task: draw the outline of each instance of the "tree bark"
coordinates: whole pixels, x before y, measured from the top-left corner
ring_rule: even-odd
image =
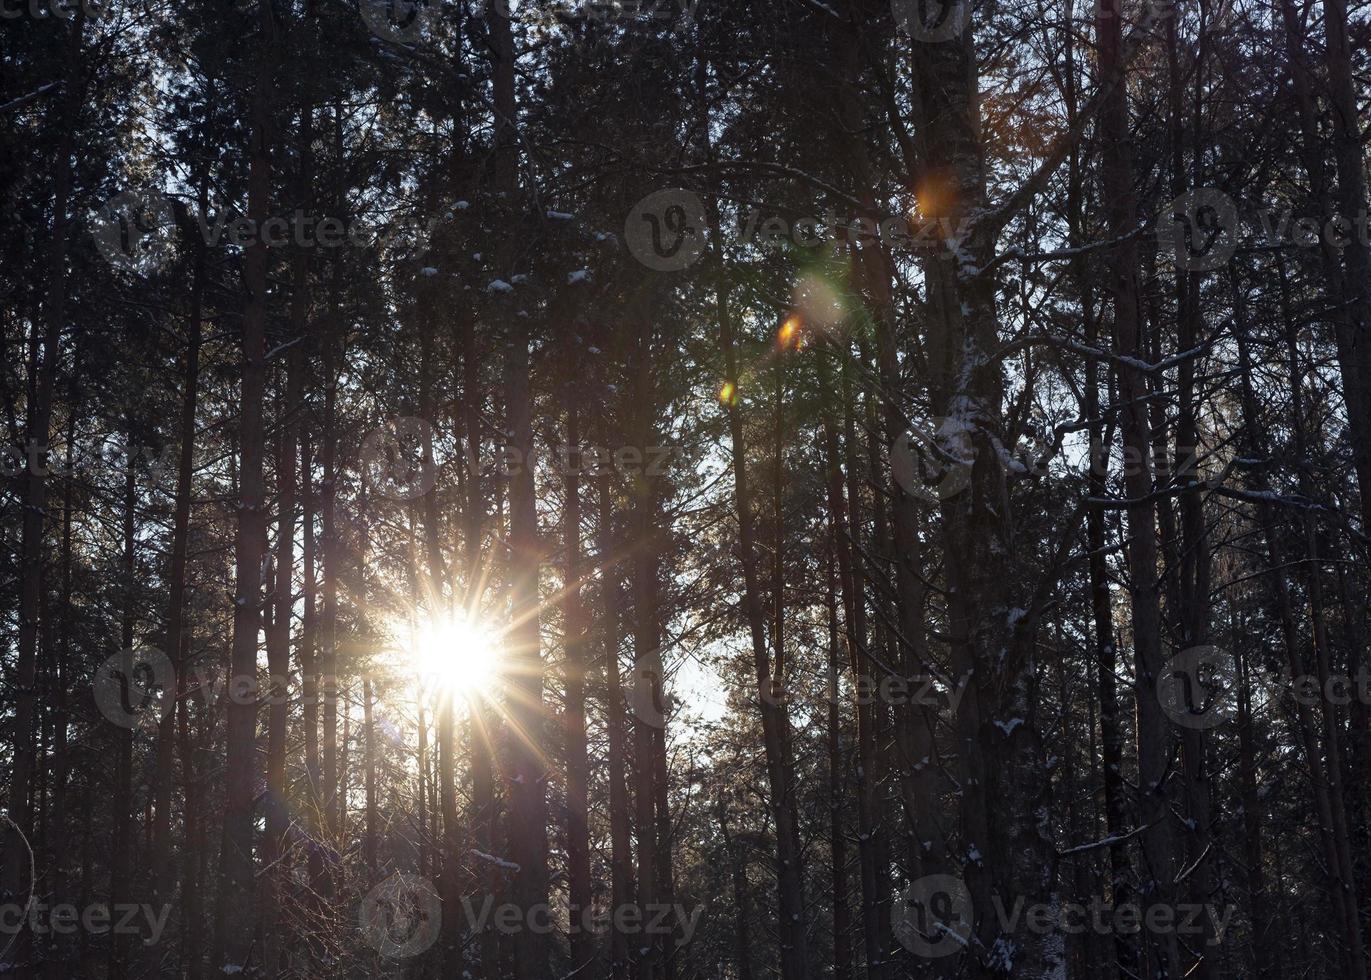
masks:
[[[230,683],[257,679],[258,637],[262,614],[266,509],[263,467],[264,445],[265,329],[269,299],[267,293],[268,250],[265,240],[255,241],[245,250],[244,277],[247,301],[242,323],[243,374],[240,400],[238,524],[235,547],[236,572]],[[253,830],[257,770],[255,745],[257,706],[253,698],[231,697],[227,706],[227,751],[225,767],[225,792],[214,963],[217,969],[248,968],[254,928],[253,906],[255,897]],[[258,7],[260,36],[253,83],[249,157],[248,217],[261,226],[270,208],[269,144],[271,67],[275,30],[270,0],[261,0]]]
[[[163,650],[176,666],[176,710],[167,712],[158,727],[154,777],[154,811],[157,818],[153,829],[152,878],[154,902],[170,902],[174,887],[171,844],[171,808],[175,727],[182,701],[187,697],[189,665],[187,661],[183,634],[190,513],[192,504],[196,423],[206,255],[193,231],[186,228],[182,236],[194,249],[193,279],[183,374],[182,404],[179,425],[179,455],[174,505],[170,567],[167,578],[169,597]],[[181,216],[183,226],[189,223],[189,215]]]
[[[567,392],[566,453],[561,457],[566,465],[563,533],[565,554],[563,611],[565,624],[565,703],[563,729],[566,776],[566,845],[572,930],[570,935],[571,969],[595,972],[588,966],[595,957],[594,936],[579,925],[592,906],[592,890],[588,817],[588,764],[586,731],[585,688],[587,669],[588,617],[582,591],[583,578],[580,469],[581,463],[579,400],[574,381]]]
[[[1153,489],[1150,466],[1152,434],[1146,399],[1149,393],[1146,376],[1130,363],[1121,361],[1118,368],[1125,492],[1133,503],[1126,511],[1129,538],[1127,556],[1131,585],[1131,614],[1135,663],[1140,816],[1143,826],[1143,899],[1150,903],[1171,903],[1176,872],[1175,834],[1164,782],[1168,761],[1169,731],[1154,688],[1163,666],[1154,504],[1147,500]],[[1101,85],[1108,88],[1099,124],[1102,140],[1102,177],[1109,237],[1115,242],[1107,251],[1106,268],[1114,315],[1114,344],[1117,354],[1146,361],[1148,352],[1142,335],[1138,291],[1139,261],[1132,231],[1138,219],[1133,186],[1133,172],[1126,93],[1123,79],[1121,18],[1102,5],[1096,23]],[[1161,937],[1159,951],[1148,948],[1149,970],[1180,976],[1179,952],[1173,935]]]
[[[28,466],[23,484],[23,510],[20,551],[20,605],[14,681],[14,753],[9,782],[8,815],[19,834],[7,828],[1,892],[11,896],[19,896],[25,888],[23,878],[29,865],[26,838],[34,828],[30,786],[36,755],[33,727],[39,614],[43,579],[43,544],[47,501],[46,466]],[[54,175],[53,222],[45,257],[46,276],[41,342],[34,341],[29,389],[32,395],[25,427],[26,451],[47,450],[57,369],[61,357],[60,342],[66,314],[71,191],[76,120],[82,94],[82,45],[86,11],[78,8],[67,31],[63,92],[56,120],[57,150]],[[32,975],[24,960],[28,947],[26,938],[12,944],[4,964],[16,968],[20,980]]]
[[[626,761],[629,753],[625,705],[619,665],[619,631],[622,614],[622,597],[609,475],[605,474],[598,479],[598,561],[600,574],[601,644],[605,678],[608,751],[609,813],[611,839],[611,906],[622,909],[631,901],[634,891],[631,819],[626,778]],[[610,929],[610,973],[614,980],[627,980],[630,964],[627,934],[621,929]]]
[[[851,925],[847,889],[847,852],[843,814],[845,803],[845,768],[843,760],[842,719],[840,709],[840,690],[838,602],[835,575],[837,524],[836,515],[830,511],[826,555],[825,601],[827,613],[828,640],[827,688],[828,700],[827,719],[828,791],[833,949],[833,980],[852,980]]]
[[[110,903],[112,908],[126,903],[131,895],[135,840],[135,830],[132,812],[133,796],[132,775],[133,727],[119,727],[115,735],[115,784],[111,800],[113,837],[110,859]],[[136,437],[132,419],[127,419],[125,455],[124,464],[122,537],[123,541],[121,637],[121,682],[131,684],[133,676],[135,625],[137,614],[135,532],[137,496],[137,479],[133,453]],[[124,932],[114,931],[109,945],[108,980],[125,980],[130,970],[128,937]]]

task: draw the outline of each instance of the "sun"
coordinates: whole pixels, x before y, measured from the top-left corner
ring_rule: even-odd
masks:
[[[480,622],[462,615],[444,614],[421,621],[415,628],[409,655],[423,691],[440,696],[459,695],[467,699],[489,692],[497,680],[500,669],[500,639],[494,632]]]

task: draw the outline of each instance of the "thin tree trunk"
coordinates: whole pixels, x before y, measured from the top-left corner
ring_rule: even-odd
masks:
[[[8,817],[20,833],[6,832],[2,892],[15,897],[24,890],[29,855],[25,837],[32,832],[33,817],[30,793],[36,749],[33,737],[34,688],[37,675],[38,625],[43,578],[43,543],[47,495],[46,466],[31,466],[25,472],[20,554],[20,605],[14,677],[14,751],[9,784]],[[25,429],[28,451],[48,447],[54,393],[67,300],[67,272],[73,156],[77,114],[82,96],[82,44],[86,11],[78,8],[67,31],[63,95],[55,123],[57,144],[54,175],[53,224],[45,255],[46,278],[41,341],[35,340],[31,357],[30,403]],[[19,980],[24,980],[32,974],[25,962],[29,947],[26,939],[12,943],[3,965],[15,967]]]
[[[51,830],[45,851],[53,871],[53,894],[56,904],[68,899],[69,885],[64,857],[67,846],[67,796],[70,765],[67,746],[69,719],[66,686],[72,662],[72,625],[68,617],[63,616],[59,624],[56,701],[53,724],[53,752],[54,764]],[[74,398],[67,427],[60,564],[61,572],[60,606],[64,609],[71,609],[73,582],[73,463],[76,432],[76,406]],[[48,961],[48,980],[67,980],[74,967],[66,950],[58,946]]]
[[[543,757],[544,735],[543,668],[540,645],[539,576],[541,562],[535,480],[528,322],[510,311],[503,321],[508,333],[506,360],[508,402],[507,415],[511,444],[522,464],[510,478],[509,500],[510,589],[512,624],[508,634],[509,685],[511,692],[510,722],[517,735],[510,741],[509,778],[509,833],[512,858],[519,868],[514,874],[514,903],[526,914],[547,902],[546,772]],[[510,17],[496,11],[488,18],[495,121],[495,185],[506,201],[517,208],[519,159],[514,72],[515,52]],[[548,946],[542,935],[528,933],[514,943],[514,980],[545,980],[548,968]],[[504,264],[513,256],[506,245]]]
[[[262,845],[263,866],[269,869],[263,880],[263,924],[264,956],[268,975],[274,976],[281,968],[281,907],[288,869],[283,866],[285,837],[290,821],[287,792],[286,763],[289,710],[290,641],[294,604],[294,544],[300,408],[303,385],[303,342],[308,311],[308,253],[302,249],[295,254],[291,306],[291,330],[295,343],[287,353],[285,389],[277,425],[276,472],[278,507],[273,628],[267,635],[269,709],[265,807],[266,832]]]
[[[633,893],[632,832],[626,777],[628,748],[626,713],[619,666],[619,631],[622,614],[622,598],[609,478],[607,474],[598,480],[598,561],[600,573],[601,645],[605,676],[608,749],[609,814],[611,838],[611,906],[621,909],[631,902]],[[627,935],[623,929],[610,929],[610,965],[613,980],[627,980],[630,965]]]
[[[721,799],[718,808],[718,817],[722,842],[729,864],[734,906],[733,935],[738,980],[753,980],[754,974],[752,967],[752,944],[750,936],[749,919],[750,915],[747,898],[747,869],[744,846],[729,831],[726,800]]]
[[[803,881],[800,867],[798,825],[795,801],[785,763],[788,722],[784,706],[773,694],[777,685],[766,644],[766,625],[757,570],[753,509],[747,471],[747,446],[737,396],[740,379],[726,285],[719,284],[716,299],[725,369],[725,387],[733,396],[725,399],[730,431],[735,503],[739,534],[739,557],[744,579],[744,609],[750,630],[754,669],[762,721],[770,806],[776,827],[778,907],[781,950],[781,973],[783,980],[803,980],[808,974],[808,949]]]
[[[1147,405],[1147,377],[1129,363],[1120,361],[1118,371],[1124,453],[1124,486],[1127,497],[1135,502],[1126,510],[1135,669],[1140,811],[1143,851],[1142,892],[1147,903],[1170,902],[1176,873],[1175,834],[1165,790],[1169,732],[1154,686],[1163,667],[1154,505],[1146,500],[1153,490],[1150,466],[1152,434]],[[1115,349],[1119,355],[1147,359],[1140,323],[1137,246],[1131,233],[1138,218],[1133,189],[1133,171],[1126,96],[1121,59],[1121,18],[1101,6],[1096,26],[1101,85],[1109,87],[1099,123],[1103,140],[1103,186],[1109,234],[1114,243],[1107,252],[1106,266],[1114,313]],[[1160,938],[1160,959],[1148,969],[1179,977],[1179,952],[1173,935]]]
[[[341,310],[343,264],[335,257],[332,264],[329,297],[328,333],[324,338],[324,436],[321,461],[323,472],[321,511],[321,535],[323,566],[322,679],[323,715],[323,764],[322,785],[324,830],[329,856],[323,887],[324,895],[331,895],[334,890],[341,812],[338,754],[338,703],[340,687],[338,677],[338,592],[341,554],[337,516],[339,474],[337,456],[339,421],[337,407],[340,359],[346,356],[346,331]],[[333,115],[335,152],[341,160],[343,147],[341,106],[335,104]]]
[[[663,854],[658,827],[657,794],[665,775],[657,760],[658,738],[666,724],[657,600],[659,567],[654,481],[643,478],[632,480],[632,583],[634,679],[635,794],[638,842],[637,886],[639,907],[646,908],[665,899],[660,886],[670,852]],[[629,371],[632,379],[631,444],[639,448],[646,460],[651,422],[650,415],[651,329],[645,325],[634,339]],[[664,957],[660,936],[642,937],[637,960],[637,980],[655,980],[663,975]]]
[[[838,604],[835,576],[837,516],[830,510],[826,558],[826,581],[825,596],[827,611],[828,639],[827,691],[828,697],[827,726],[830,863],[832,878],[833,980],[852,980],[851,925],[847,889],[847,851],[843,816],[846,780],[842,742],[842,722],[839,699],[840,689]]]
[[[1296,698],[1296,720],[1315,803],[1334,910],[1343,938],[1341,953],[1347,975],[1362,980],[1366,976],[1351,875],[1344,866],[1338,841],[1335,811],[1342,801],[1334,796],[1331,773],[1324,768],[1323,752],[1319,744],[1318,724],[1306,699]],[[1276,609],[1292,678],[1309,675],[1301,652],[1302,646],[1284,571],[1286,558],[1274,524],[1274,516],[1264,503],[1258,505],[1258,515],[1263,527]],[[1281,306],[1286,325],[1286,352],[1293,396],[1291,413],[1298,460],[1306,459],[1301,373],[1295,342],[1297,324],[1290,311],[1289,294],[1283,263],[1277,259]],[[1244,377],[1245,413],[1249,444],[1254,452],[1262,452],[1265,439],[1248,379]],[[1300,490],[1314,499],[1304,467],[1300,467]],[[1245,317],[1235,319],[1239,328],[1246,328]],[[1245,363],[1246,343],[1238,349]]]
[[[309,836],[308,875],[311,891],[316,893],[321,886],[323,867],[320,847],[323,824],[321,812],[320,782],[319,707],[320,691],[318,659],[317,576],[317,552],[315,525],[317,499],[313,482],[313,463],[309,438],[302,438],[300,485],[302,505],[302,570],[303,612],[299,656],[302,685],[302,714],[306,784],[303,803],[306,829]]]
[[[843,584],[845,620],[854,692],[872,684],[877,671],[867,649],[868,637],[863,565],[860,559],[863,523],[850,365],[846,350],[842,350],[841,380],[846,478],[844,487],[834,420],[826,419],[826,447],[829,471],[829,504],[835,515],[844,516],[838,551],[840,575]],[[884,976],[885,948],[882,896],[889,894],[888,863],[884,859],[884,840],[877,807],[877,778],[879,766],[872,699],[857,693],[857,763],[856,776],[858,819],[858,850],[861,876],[863,940],[868,980]],[[828,390],[827,371],[821,367],[824,388]],[[940,847],[941,835],[932,843]]]
[[[242,323],[242,384],[240,402],[238,523],[235,548],[236,571],[230,684],[255,679],[262,606],[266,508],[263,474],[265,359],[265,329],[268,309],[267,278],[269,255],[265,240],[254,241],[245,251],[244,283],[248,296]],[[254,804],[256,773],[255,743],[257,708],[255,699],[229,698],[223,825],[214,963],[217,969],[248,968],[254,928],[255,881],[253,851]],[[266,0],[258,4],[260,39],[253,89],[249,163],[248,216],[260,227],[270,210],[269,99],[275,31],[271,4]]]
[[[378,861],[378,831],[379,827],[378,812],[375,730],[373,714],[373,683],[369,673],[363,677],[363,702],[365,793],[364,858],[366,865],[369,885],[377,881]]]
[[[115,785],[111,801],[113,838],[110,860],[110,905],[115,908],[129,901],[131,893],[134,846],[132,767],[133,728],[120,726],[116,733]],[[135,535],[137,494],[137,477],[133,461],[134,429],[130,419],[127,428],[126,458],[124,463],[122,596],[123,604],[121,619],[121,682],[131,684],[133,677],[135,622],[137,613]],[[122,980],[129,976],[130,967],[127,934],[112,930],[108,966],[108,980]]]
[[[182,233],[195,250],[191,305],[184,365],[181,413],[179,424],[179,456],[174,505],[171,557],[168,578],[168,608],[163,649],[176,665],[176,711],[167,711],[158,728],[154,777],[154,804],[156,820],[153,830],[152,880],[154,902],[170,902],[174,886],[171,846],[171,809],[175,728],[180,706],[186,696],[189,665],[185,659],[183,637],[189,527],[193,488],[196,413],[198,397],[199,363],[206,268],[204,249],[195,243],[200,240],[192,233]]]
[[[1345,265],[1347,295],[1341,298],[1339,319],[1345,318],[1352,363],[1341,362],[1344,399],[1348,407],[1353,464],[1358,475],[1363,528],[1371,528],[1371,388],[1371,315],[1368,311],[1368,291],[1371,280],[1371,245],[1364,234],[1352,234],[1341,254]],[[1333,152],[1337,174],[1337,201],[1343,219],[1351,221],[1365,218],[1367,203],[1363,134],[1360,123],[1360,104],[1355,84],[1346,0],[1328,0],[1323,6],[1326,37],[1325,59],[1333,138]],[[1356,975],[1364,975],[1367,969],[1360,939],[1352,951]]]
[[[588,817],[588,768],[585,701],[588,639],[588,616],[582,594],[583,564],[582,556],[579,401],[574,381],[567,393],[565,502],[563,512],[565,560],[564,572],[565,662],[565,706],[563,724],[566,777],[566,842],[571,924],[570,946],[572,971],[585,969],[595,956],[594,935],[579,925],[592,906],[592,890]]]
[[[479,356],[476,341],[474,317],[468,312],[462,315],[461,334],[463,369],[463,423],[466,447],[466,498],[464,535],[466,572],[465,607],[470,615],[480,610],[485,584],[483,569],[482,541],[485,512],[481,467],[481,445],[479,375]],[[469,722],[472,780],[472,833],[476,848],[487,854],[494,853],[497,815],[493,766],[494,748],[492,715],[481,698],[475,698],[470,707]],[[495,976],[498,969],[498,936],[493,930],[485,929],[478,938],[479,961],[483,977]],[[482,897],[495,901],[498,882],[493,868],[482,862],[475,872],[476,883]]]

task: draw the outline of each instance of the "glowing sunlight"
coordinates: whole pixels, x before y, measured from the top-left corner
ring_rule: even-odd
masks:
[[[417,624],[412,634],[409,656],[424,692],[433,695],[460,695],[466,699],[489,693],[497,681],[500,671],[501,639],[483,624],[461,615],[430,618]]]

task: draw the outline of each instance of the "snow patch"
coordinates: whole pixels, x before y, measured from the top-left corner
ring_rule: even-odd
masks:
[[[994,719],[993,723],[996,727],[1001,729],[1005,736],[1009,737],[1018,726],[1024,723],[1024,719],[1017,717],[1007,722]]]

